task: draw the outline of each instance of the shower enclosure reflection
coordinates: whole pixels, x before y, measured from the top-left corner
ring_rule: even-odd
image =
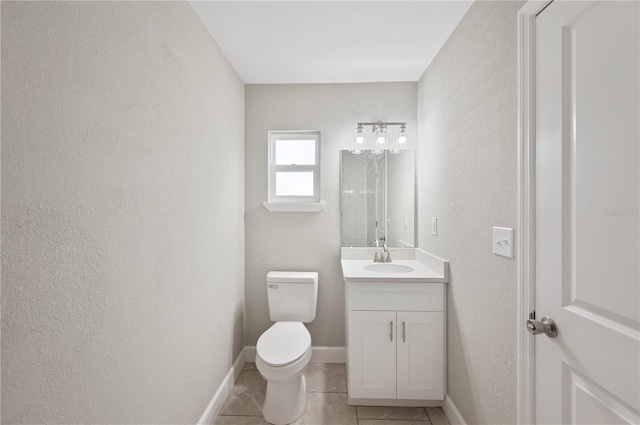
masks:
[[[393,247],[413,247],[415,243],[414,202],[415,197],[414,184],[414,151],[406,150],[400,152],[363,150],[359,154],[344,149],[341,153],[341,241],[343,247],[358,247],[375,246],[377,240],[380,245],[384,243]]]

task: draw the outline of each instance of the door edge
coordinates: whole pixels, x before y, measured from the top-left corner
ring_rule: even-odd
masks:
[[[535,349],[534,340],[524,327],[530,312],[535,310],[535,20],[536,16],[550,4],[553,0],[530,0],[518,11],[517,20],[518,123],[517,128],[518,147],[517,151],[518,171],[518,193],[517,226],[519,234],[517,241],[517,375],[517,424],[535,424]]]

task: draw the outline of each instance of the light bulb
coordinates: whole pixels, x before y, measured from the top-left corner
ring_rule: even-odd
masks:
[[[387,141],[386,135],[387,129],[386,131],[386,126],[383,124],[378,124],[374,129],[374,133],[376,137],[376,143],[379,145],[385,145]]]
[[[365,141],[365,137],[363,133],[363,127],[362,125],[358,125],[356,132],[356,145],[361,146],[359,145],[364,145]]]
[[[398,147],[402,147],[402,148],[406,146],[407,142],[406,126],[402,125],[398,131],[397,142]]]

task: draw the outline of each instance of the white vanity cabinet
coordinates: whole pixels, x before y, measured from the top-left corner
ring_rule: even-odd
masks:
[[[445,387],[445,336],[444,327],[445,283],[401,282],[377,282],[346,282],[347,347],[348,351],[348,388],[350,404],[368,404],[383,403],[387,405],[428,405],[427,401],[440,401],[444,399]],[[373,399],[373,401],[363,403],[363,399]]]

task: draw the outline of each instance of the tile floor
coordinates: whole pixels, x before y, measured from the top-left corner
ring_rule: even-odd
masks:
[[[310,363],[303,372],[305,377],[307,390],[307,400],[305,412],[294,424],[299,425],[450,425],[441,408],[399,407],[372,407],[347,405],[347,394],[345,364],[330,364]],[[253,363],[246,363],[237,381],[223,407],[215,423],[217,425],[269,425],[262,417],[262,405],[265,397],[266,383]]]

